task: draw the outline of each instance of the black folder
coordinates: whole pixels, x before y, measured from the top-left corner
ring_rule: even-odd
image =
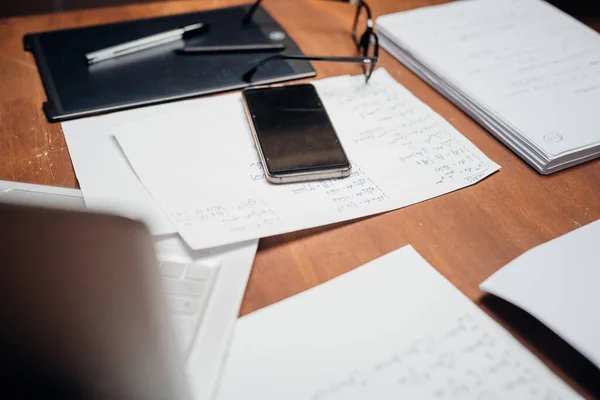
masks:
[[[94,64],[88,65],[84,55],[90,52],[143,37],[200,22],[209,25],[205,32],[186,40],[186,44],[192,46],[203,46],[282,43],[287,54],[302,54],[299,48],[280,25],[262,7],[257,10],[249,24],[242,24],[242,20],[249,6],[227,8],[148,19],[24,35],[24,47],[33,53],[49,100],[42,105],[49,121],[62,121],[97,114],[242,88],[249,85],[242,78],[242,74],[261,60],[276,53],[270,52],[183,55],[174,53],[176,49],[182,47],[183,42],[179,41]],[[270,83],[314,76],[315,72],[308,61],[277,61],[267,64],[257,72],[251,84]]]

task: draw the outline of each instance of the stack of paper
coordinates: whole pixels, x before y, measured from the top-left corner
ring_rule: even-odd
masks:
[[[314,82],[322,100],[353,165],[352,176],[342,179],[331,179],[305,183],[275,185],[267,182],[255,146],[239,93],[196,101],[192,106],[151,117],[144,116],[119,128],[115,136],[140,180],[191,248],[200,249],[289,232],[366,216],[407,206],[476,183],[500,168],[448,123],[393,79],[385,70],[378,69],[366,85],[363,77],[344,76]]]
[[[265,400],[462,399],[572,399],[580,397],[558,378],[499,325],[476,306],[434,269],[412,247],[407,246],[310,290],[242,318],[238,323],[217,400],[258,399]]]
[[[464,0],[383,16],[377,20],[377,30],[383,47],[481,124],[540,173],[547,174],[598,157],[600,149],[600,35],[542,0]]]
[[[218,279],[212,290],[210,304],[203,317],[201,327],[197,332],[192,351],[187,359],[187,369],[194,398],[208,399],[215,389],[234,324],[237,318],[240,306],[252,265],[258,241],[252,241],[211,249],[207,251],[193,251],[183,242],[168,218],[144,188],[129,165],[114,137],[116,127],[133,120],[188,107],[191,102],[178,102],[61,123],[73,164],[87,208],[97,211],[107,212],[145,221],[154,236],[157,255],[162,260],[186,263],[203,263],[220,261],[221,266]]]
[[[597,308],[600,303],[600,293],[597,288],[600,281],[600,250],[597,245],[600,235],[600,221],[596,221],[556,239],[530,250],[502,268],[480,285],[481,289],[507,300],[531,314],[576,349],[600,369],[600,313]]]

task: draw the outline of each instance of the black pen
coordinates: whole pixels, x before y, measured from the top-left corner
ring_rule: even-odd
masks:
[[[259,44],[237,45],[228,45],[206,46],[186,46],[180,49],[175,51],[182,54],[199,54],[222,53],[256,52],[267,51],[280,51],[285,49],[285,45],[280,43],[275,44]]]

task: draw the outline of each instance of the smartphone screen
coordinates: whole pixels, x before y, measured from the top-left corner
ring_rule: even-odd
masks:
[[[310,84],[295,85],[244,90],[244,94],[249,116],[252,120],[256,137],[269,173],[273,175],[281,175],[305,172],[341,169],[348,169],[350,164],[324,107],[314,86]]]

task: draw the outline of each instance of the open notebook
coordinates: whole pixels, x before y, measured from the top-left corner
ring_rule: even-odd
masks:
[[[598,238],[600,238],[600,219],[530,250],[514,260],[495,273],[480,285],[481,289],[509,301],[532,315],[576,349],[600,369],[600,314],[597,309],[600,302],[600,293],[597,288],[600,278]]]
[[[463,0],[442,5],[421,8],[380,17],[377,21],[377,30],[383,47],[472,117],[539,172],[548,174],[597,157],[600,153],[600,114],[597,109],[600,102],[600,35],[596,32],[542,0]]]
[[[482,311],[424,260],[412,247],[406,246],[310,290],[239,319],[218,395],[217,400],[250,399],[272,400],[435,399],[570,399],[579,397],[505,330]]]

